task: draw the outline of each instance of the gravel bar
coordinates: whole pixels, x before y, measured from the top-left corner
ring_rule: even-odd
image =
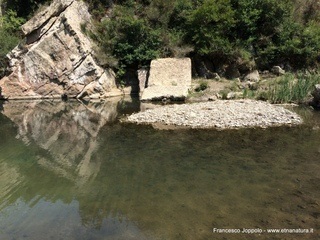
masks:
[[[158,124],[183,127],[205,129],[209,128],[226,129],[247,128],[260,127],[264,128],[273,126],[290,125],[297,125],[302,123],[303,121],[300,116],[295,113],[288,110],[281,106],[277,106],[266,102],[250,100],[219,100],[211,102],[205,102],[189,104],[181,104],[167,105],[137,113],[130,116],[125,120],[128,122],[142,124]]]

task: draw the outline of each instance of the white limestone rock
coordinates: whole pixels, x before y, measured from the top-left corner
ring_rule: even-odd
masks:
[[[147,88],[145,88],[141,98],[142,101],[155,100],[160,100],[164,98],[177,99],[184,99],[187,97],[189,88],[191,87],[191,60],[188,58],[164,58],[151,61],[150,72]]]
[[[59,98],[62,94],[71,97],[79,97],[100,98],[108,96],[110,91],[114,95],[120,95],[123,93],[116,88],[115,79],[115,74],[110,70],[105,70],[96,63],[93,56],[93,45],[89,38],[81,31],[81,24],[86,24],[90,23],[91,18],[86,5],[83,1],[73,0],[54,0],[51,5],[30,20],[21,27],[26,37],[26,44],[23,46],[17,46],[8,56],[12,73],[0,81],[0,87],[2,91],[2,98],[9,99],[52,98]]]

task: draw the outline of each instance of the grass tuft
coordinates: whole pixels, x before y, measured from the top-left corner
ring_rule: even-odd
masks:
[[[314,85],[320,83],[320,75],[304,74],[300,73],[296,75],[292,74],[288,74],[279,79],[276,84],[270,85],[268,90],[264,96],[272,103],[299,103],[297,104],[303,103],[308,100],[309,97]]]

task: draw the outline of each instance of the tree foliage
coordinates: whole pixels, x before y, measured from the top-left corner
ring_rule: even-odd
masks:
[[[144,62],[158,56],[182,56],[191,52],[195,55],[200,55],[212,59],[222,59],[230,64],[240,58],[253,61],[261,68],[268,68],[274,64],[286,63],[296,68],[314,65],[319,55],[319,20],[314,7],[309,0],[299,22],[296,16],[298,0],[293,1],[289,0],[178,0],[171,1],[167,0],[143,1],[123,0],[114,2],[115,8],[122,11],[115,11],[104,23],[104,28],[102,32],[100,23],[98,38],[101,45],[109,47],[104,47],[105,51],[115,57],[121,62],[128,64],[135,62]]]
[[[191,12],[188,21],[188,36],[190,36],[191,42],[195,46],[195,50],[199,53],[203,55],[213,54],[217,53],[222,54],[228,53],[231,49],[231,44],[228,37],[230,29],[233,27],[234,21],[234,12],[231,7],[230,1],[226,0],[205,0],[200,6]]]
[[[287,64],[295,68],[315,66],[319,60],[320,52],[320,17],[318,0],[152,0],[85,0],[95,20],[94,28],[90,29],[90,34],[102,51],[98,51],[100,56],[106,56],[106,65],[113,65],[118,62],[119,73],[128,67],[136,67],[148,64],[150,60],[159,57],[201,56],[210,60],[218,59],[224,63],[231,64],[243,59],[256,63],[258,68],[269,68],[275,64]],[[29,18],[40,5],[53,0],[7,0],[3,2],[7,13],[1,20],[0,35],[0,56],[2,63],[5,55],[18,41],[19,33],[18,29],[25,19]]]
[[[146,65],[150,60],[158,57],[160,50],[159,32],[151,28],[147,24],[144,19],[134,18],[133,9],[126,9],[120,6],[114,9],[114,14],[111,19],[107,19],[97,24],[95,34],[94,32],[94,37],[98,42],[105,53],[110,54],[118,60],[118,67],[122,69],[126,67],[136,67]]]
[[[19,30],[20,25],[24,22],[23,18],[17,16],[17,13],[12,10],[8,10],[4,16],[0,18],[0,79],[5,74],[7,65],[6,54],[17,45],[20,40],[19,33],[18,28]]]

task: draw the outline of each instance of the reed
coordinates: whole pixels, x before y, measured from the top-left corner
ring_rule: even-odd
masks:
[[[316,74],[305,74],[299,73],[295,75],[293,74],[287,74],[279,79],[276,83],[272,85],[270,84],[268,89],[265,95],[268,101],[272,103],[296,103],[300,104],[306,102],[310,96],[312,90],[315,84],[320,83],[320,75]]]

